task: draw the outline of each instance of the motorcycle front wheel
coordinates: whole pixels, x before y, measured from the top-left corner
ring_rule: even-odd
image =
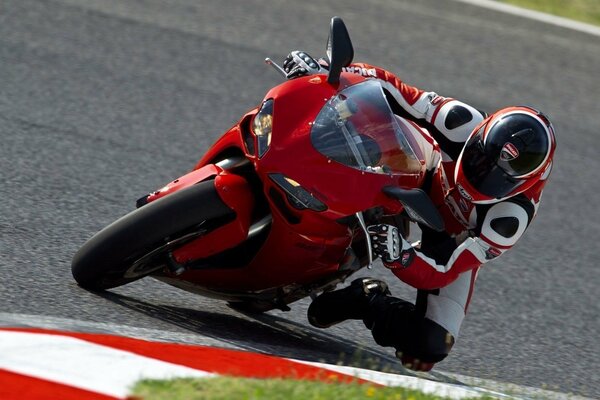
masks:
[[[221,201],[212,181],[204,181],[147,204],[122,217],[100,231],[87,241],[77,252],[73,258],[71,267],[73,276],[81,287],[91,290],[102,290],[117,287],[134,281],[150,274],[165,265],[166,256],[170,249],[203,234],[207,222],[227,219],[234,216],[234,212]]]

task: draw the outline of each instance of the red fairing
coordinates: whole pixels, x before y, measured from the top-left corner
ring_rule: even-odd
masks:
[[[214,165],[210,164],[200,169],[195,170],[183,176],[176,179],[163,187],[152,193],[148,196],[147,201],[151,202],[182,189],[203,181],[211,178],[222,172],[222,169]]]
[[[355,84],[364,82],[364,78],[353,74],[343,73],[340,82],[340,87],[335,88],[328,84],[325,76],[314,76],[295,79],[273,89],[265,97],[275,99],[273,125],[273,132],[290,132],[282,135],[273,135],[271,147],[256,165],[258,174],[265,177],[264,173],[277,171],[293,179],[328,205],[328,209],[322,215],[328,218],[335,219],[371,208],[375,205],[381,205],[391,210],[399,210],[397,201],[387,198],[380,188],[389,185],[397,185],[403,187],[418,187],[424,178],[424,168],[417,174],[409,174],[395,175],[367,173],[335,162],[315,150],[311,142],[309,133],[316,115],[326,102],[340,90]]]
[[[215,185],[223,201],[236,212],[236,221],[222,227],[172,252],[176,261],[184,265],[233,247],[246,240],[255,200],[250,189],[240,184],[235,191],[227,191],[222,184],[230,172],[220,170],[211,164],[221,160],[224,154],[243,154],[250,162],[261,183],[264,200],[268,202],[272,218],[267,237],[251,261],[245,266],[223,264],[213,268],[189,268],[179,276],[169,278],[228,292],[261,290],[291,284],[306,284],[327,278],[337,272],[355,233],[337,220],[380,205],[387,213],[394,214],[402,211],[401,203],[383,194],[382,188],[389,185],[411,188],[420,186],[425,176],[425,161],[420,159],[410,173],[371,173],[336,162],[316,150],[311,140],[312,125],[325,104],[342,90],[366,81],[364,77],[349,73],[342,73],[339,85],[329,85],[325,75],[308,76],[287,81],[269,91],[264,100],[273,100],[272,137],[267,151],[260,157],[245,145],[244,138],[253,135],[255,150],[257,140],[252,130],[254,118],[260,107],[249,112],[217,141],[195,166],[198,171],[214,171]],[[298,209],[290,201],[286,193],[270,176],[275,173],[287,177],[327,206],[325,210]]]
[[[180,264],[184,264],[190,261],[208,257],[233,247],[241,243],[247,238],[251,219],[251,214],[254,207],[254,199],[250,187],[247,182],[243,177],[236,175],[223,173],[215,178],[214,183],[219,196],[227,206],[229,206],[236,214],[235,219],[202,237],[184,245],[176,250],[172,253],[174,260]]]

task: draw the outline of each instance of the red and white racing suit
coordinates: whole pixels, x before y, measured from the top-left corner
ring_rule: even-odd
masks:
[[[475,281],[482,265],[496,258],[515,245],[535,216],[547,176],[530,190],[510,198],[485,204],[473,204],[467,194],[454,184],[454,171],[456,162],[466,140],[486,115],[467,104],[410,86],[386,70],[366,64],[356,63],[344,70],[380,80],[393,111],[400,116],[412,121],[421,128],[420,147],[426,157],[428,176],[424,188],[438,208],[445,222],[445,232],[440,233],[422,226],[421,243],[414,244],[409,254],[398,261],[386,265],[402,281],[418,289],[416,305],[389,296],[376,299],[371,316],[365,323],[371,330],[376,341],[382,346],[394,346],[405,363],[412,364],[413,368],[426,370],[447,355],[458,334],[472,295]]]

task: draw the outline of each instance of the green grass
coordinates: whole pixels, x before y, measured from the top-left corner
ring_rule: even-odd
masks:
[[[247,400],[259,399],[264,400],[321,400],[339,399],[352,400],[356,399],[391,400],[426,400],[443,399],[440,397],[428,395],[418,391],[396,388],[380,387],[354,383],[346,384],[334,382],[329,383],[312,381],[302,381],[286,379],[257,379],[222,377],[199,379],[177,379],[168,381],[156,380],[144,380],[136,384],[131,398],[147,400],[236,400],[240,399]]]
[[[535,10],[592,24],[600,25],[600,0],[499,0],[503,2]]]

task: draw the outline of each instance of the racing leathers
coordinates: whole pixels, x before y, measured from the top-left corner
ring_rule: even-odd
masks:
[[[356,63],[345,68],[344,72],[355,73],[380,82],[394,114],[411,121],[427,165],[427,177],[422,189],[426,191],[444,219],[445,232],[438,232],[421,225],[421,240],[412,244],[400,236],[400,252],[394,260],[383,258],[384,264],[397,278],[419,290],[415,304],[391,296],[383,283],[376,290],[377,280],[357,280],[348,288],[324,294],[322,301],[317,298],[309,310],[309,320],[319,327],[318,316],[327,312],[328,301],[338,292],[342,295],[357,295],[366,297],[364,311],[360,316],[371,331],[378,345],[395,347],[404,365],[417,370],[428,370],[437,362],[446,357],[457,337],[471,299],[476,278],[482,265],[500,256],[519,240],[535,216],[550,168],[532,188],[512,197],[475,203],[467,191],[455,182],[455,166],[466,141],[474,130],[485,118],[486,114],[463,102],[410,86],[386,70],[368,64]]]

